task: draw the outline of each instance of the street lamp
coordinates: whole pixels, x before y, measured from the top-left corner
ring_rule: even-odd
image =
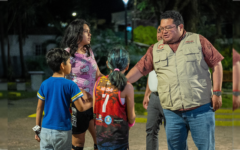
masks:
[[[123,0],[123,2],[125,6],[125,43],[127,46],[127,28],[126,30],[127,26],[127,5],[129,0]]]
[[[74,17],[78,14],[75,12],[73,12],[72,15]]]

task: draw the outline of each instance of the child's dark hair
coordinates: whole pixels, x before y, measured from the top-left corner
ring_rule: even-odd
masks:
[[[81,19],[76,19],[70,23],[65,32],[64,36],[62,40],[62,46],[65,47],[69,47],[70,49],[70,53],[72,57],[76,57],[74,55],[76,52],[78,48],[79,40],[80,42],[82,41],[83,31],[84,24],[88,25],[90,28],[90,25],[85,20]],[[90,45],[91,44],[83,46],[87,49],[87,55],[90,56]]]
[[[52,70],[53,72],[57,72],[60,71],[60,67],[62,62],[66,65],[67,60],[70,58],[70,54],[67,51],[60,48],[54,48],[52,49],[51,49],[47,52],[46,57],[46,61],[48,65]]]
[[[130,63],[129,54],[126,50],[120,49],[114,49],[110,51],[108,55],[108,66],[111,71],[112,71],[109,75],[109,79],[112,85],[116,86],[120,91],[123,91],[127,83],[127,79],[126,79],[125,75],[120,72],[121,71],[127,68],[128,64]]]

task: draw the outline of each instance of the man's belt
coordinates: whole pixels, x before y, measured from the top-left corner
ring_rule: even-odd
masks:
[[[157,96],[159,96],[158,92],[151,92]]]
[[[200,107],[201,106],[196,106],[198,107],[194,107],[185,109],[180,109],[177,111],[187,111],[195,109]]]

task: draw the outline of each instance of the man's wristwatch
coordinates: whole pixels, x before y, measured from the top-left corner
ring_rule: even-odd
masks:
[[[236,90],[233,90],[233,95],[235,96],[239,96],[240,95],[240,91]]]
[[[222,92],[220,91],[213,91],[213,94],[217,96],[221,96]]]

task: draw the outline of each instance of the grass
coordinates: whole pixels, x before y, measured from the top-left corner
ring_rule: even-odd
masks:
[[[144,109],[142,104],[144,96],[143,94],[136,94],[134,98],[136,99],[134,99],[135,101],[135,111],[137,115],[143,115],[146,110]],[[222,95],[222,107],[220,108],[232,108],[232,95],[224,95],[226,94]]]
[[[37,100],[37,92],[35,91],[9,91],[8,94],[8,99],[11,100],[17,100],[27,98],[34,98],[34,96]],[[17,94],[19,94],[20,92],[20,96],[17,96]]]
[[[222,95],[222,107],[220,108],[232,108],[232,95],[224,95],[226,94]]]
[[[8,95],[8,92],[6,91],[1,91],[0,94],[0,100],[5,99],[7,99]]]

